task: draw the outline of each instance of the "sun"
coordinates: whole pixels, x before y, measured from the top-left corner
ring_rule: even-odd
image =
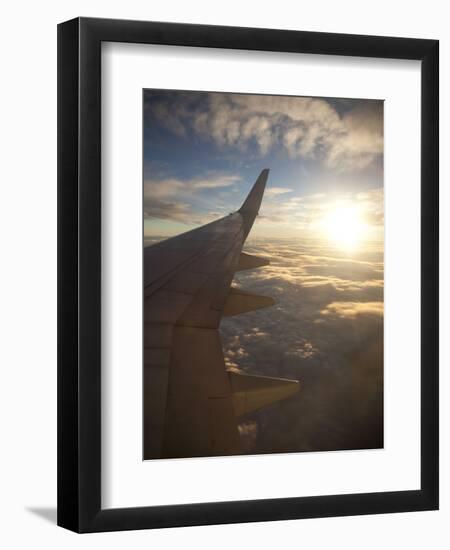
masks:
[[[368,227],[363,218],[361,210],[356,204],[346,204],[344,205],[338,205],[332,208],[324,217],[321,224],[325,234],[330,240],[334,241],[335,245],[346,250],[353,250],[359,246],[362,241],[367,237]]]

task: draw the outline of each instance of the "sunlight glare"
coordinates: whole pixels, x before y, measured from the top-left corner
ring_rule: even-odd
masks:
[[[328,238],[335,242],[338,247],[348,250],[353,250],[366,238],[368,229],[367,225],[363,219],[359,208],[355,205],[338,205],[327,213],[323,220],[323,228]]]

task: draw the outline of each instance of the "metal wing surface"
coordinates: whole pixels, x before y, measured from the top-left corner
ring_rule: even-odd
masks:
[[[260,208],[269,172],[267,168],[261,172],[240,210],[209,224],[144,249],[144,459],[240,454],[238,417],[294,393],[298,388],[298,381],[227,373],[218,329],[222,317],[243,313],[271,305],[274,299],[235,289],[231,284],[236,271],[259,267],[268,263],[266,259],[243,253],[242,248]]]

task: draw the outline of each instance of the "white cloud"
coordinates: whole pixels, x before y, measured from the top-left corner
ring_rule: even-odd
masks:
[[[172,178],[154,179],[147,179],[144,183],[144,217],[149,218],[170,219],[186,223],[196,223],[201,224],[220,217],[220,213],[214,213],[200,217],[194,215],[190,206],[190,202],[192,195],[205,189],[211,189],[230,188],[241,180],[240,176],[211,172],[204,176],[187,179]]]
[[[214,175],[207,178],[197,178],[193,179],[188,182],[188,186],[191,186],[193,190],[210,188],[208,189],[216,188],[220,188],[229,187],[234,185],[242,179],[238,176],[230,175]]]
[[[177,196],[179,193],[186,194],[190,194],[200,189],[213,188],[223,188],[233,186],[241,180],[240,176],[218,173],[210,173],[206,176],[185,179],[177,178],[146,179],[144,183],[144,194],[156,198]]]
[[[383,302],[332,302],[325,307],[321,312],[321,314],[326,316],[333,315],[342,318],[354,319],[361,315],[373,315],[383,317]]]
[[[366,102],[341,116],[329,101],[318,98],[211,93],[205,95],[206,100],[202,102],[195,101],[199,96],[192,93],[180,93],[175,100],[172,94],[170,102],[159,101],[153,108],[153,113],[165,127],[180,136],[187,136],[192,130],[201,136],[212,138],[217,145],[236,147],[244,152],[253,143],[261,155],[265,155],[277,144],[284,148],[291,157],[322,157],[326,164],[337,170],[356,170],[368,167],[383,151],[383,102]]]
[[[272,187],[265,190],[265,196],[271,196],[284,194],[293,192],[293,189],[288,188],[276,187]]]

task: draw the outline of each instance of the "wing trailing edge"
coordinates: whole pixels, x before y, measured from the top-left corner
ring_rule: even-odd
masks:
[[[247,253],[241,252],[236,270],[236,272],[246,270],[252,269],[264,266],[271,264],[270,263],[269,259],[261,256],[257,256],[251,255]]]
[[[223,317],[228,317],[257,310],[263,308],[271,306],[275,304],[275,301],[272,297],[256,294],[233,287],[230,290],[223,309]]]
[[[271,404],[289,397],[297,392],[300,386],[299,382],[295,380],[252,375],[229,371],[228,374],[230,380],[233,406],[236,416],[241,416],[247,413],[252,412]]]

